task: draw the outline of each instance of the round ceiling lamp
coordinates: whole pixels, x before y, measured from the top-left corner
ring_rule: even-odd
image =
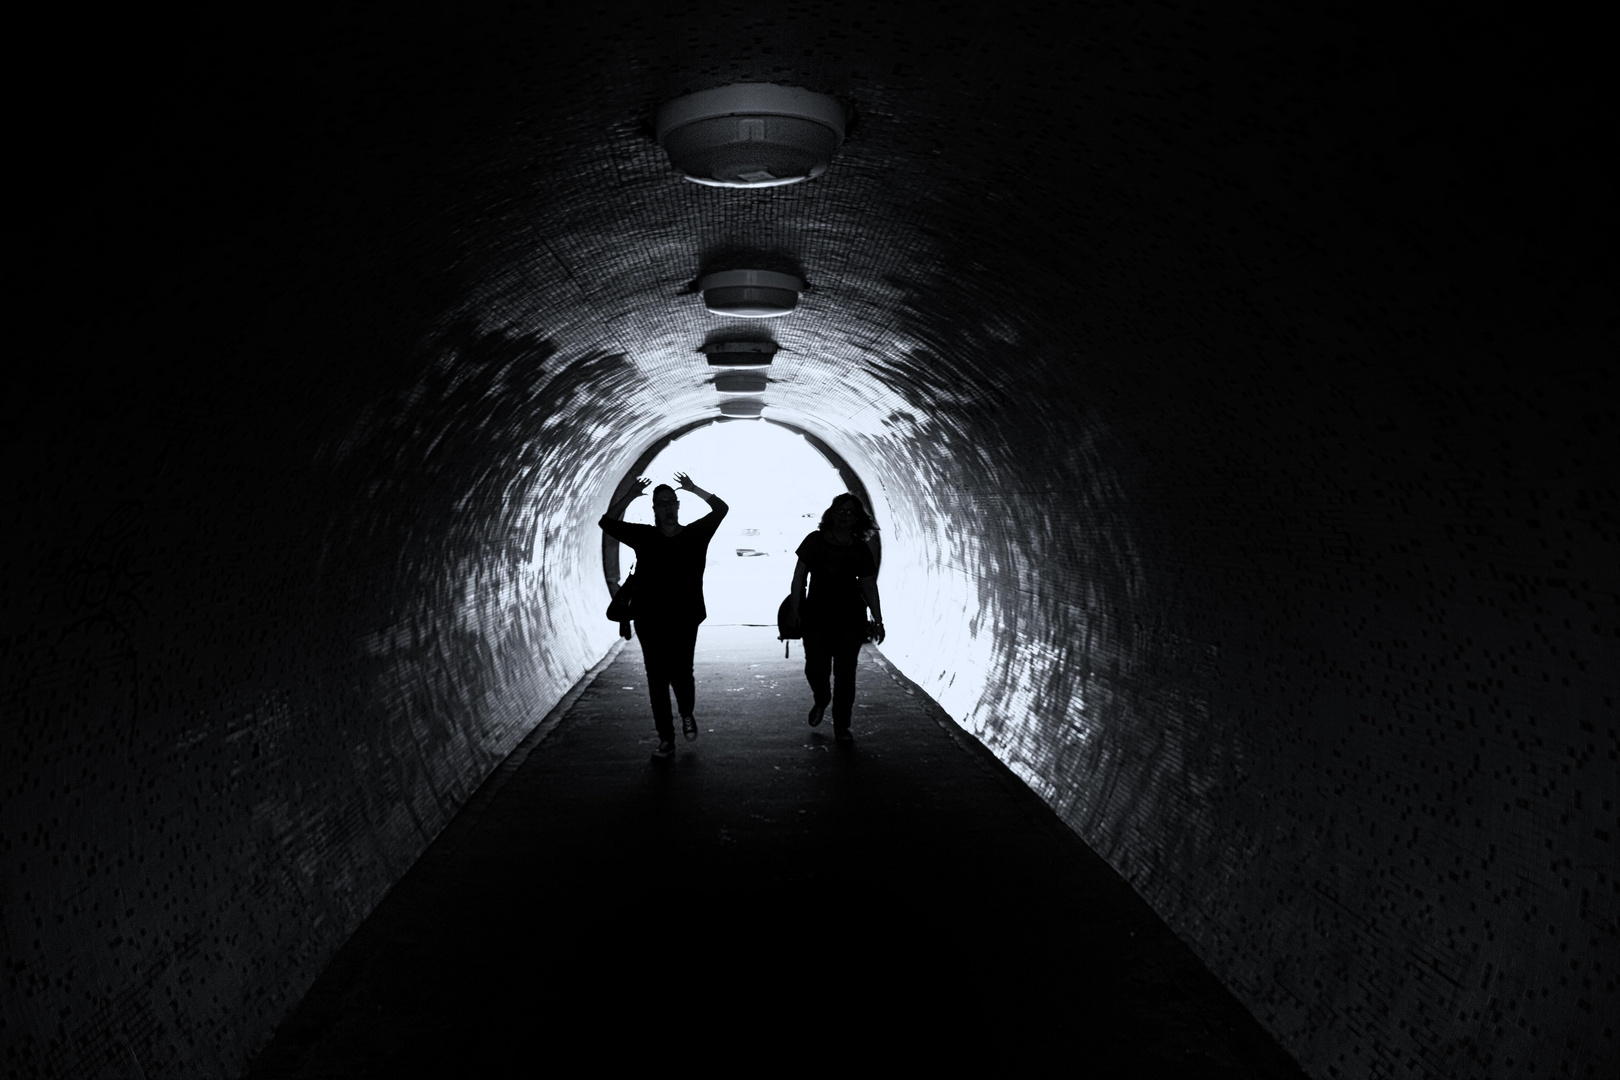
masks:
[[[656,117],[656,135],[674,167],[692,182],[713,186],[752,188],[784,185],[816,177],[824,172],[845,136],[844,108],[834,98],[800,88],[767,83],[740,83],[683,96],[661,106]]]
[[[706,354],[708,365],[720,367],[757,367],[770,365],[779,347],[774,341],[762,340],[734,341],[709,342],[697,350]]]
[[[745,370],[720,371],[714,378],[713,383],[716,390],[721,393],[755,394],[765,392],[768,386],[768,378],[764,371],[759,369]]]
[[[794,310],[805,283],[793,275],[763,270],[732,270],[708,274],[700,278],[698,285],[706,307],[712,314],[748,318],[762,318],[783,316]]]
[[[761,416],[764,405],[763,401],[756,399],[736,399],[722,401],[720,405],[721,416],[733,418],[756,418]]]

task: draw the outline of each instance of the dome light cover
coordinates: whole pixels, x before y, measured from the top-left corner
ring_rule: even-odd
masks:
[[[722,367],[759,367],[771,365],[774,354],[780,349],[774,341],[762,340],[758,341],[725,341],[708,343],[700,347],[699,351],[707,355],[708,365]]]
[[[714,379],[715,389],[721,393],[755,394],[765,392],[769,383],[764,370],[729,370],[717,374]]]
[[[691,181],[711,186],[751,188],[785,185],[822,175],[845,136],[844,108],[832,97],[803,89],[768,83],[739,83],[698,92],[664,103],[656,117],[656,133],[673,166]]]
[[[752,418],[761,416],[764,405],[763,401],[753,398],[723,400],[720,405],[721,416],[736,418]]]
[[[731,270],[705,275],[698,282],[707,310],[713,314],[747,318],[765,318],[785,315],[794,310],[804,283],[793,275],[763,270]]]

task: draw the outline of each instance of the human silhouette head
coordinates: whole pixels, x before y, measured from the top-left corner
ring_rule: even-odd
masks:
[[[864,540],[876,527],[860,498],[853,493],[845,492],[835,497],[822,516],[818,527],[824,531],[830,531],[841,525],[847,526],[855,538]]]
[[[667,484],[659,484],[653,490],[652,501],[655,525],[662,527],[672,527],[678,525],[679,503],[677,494],[674,488]]]

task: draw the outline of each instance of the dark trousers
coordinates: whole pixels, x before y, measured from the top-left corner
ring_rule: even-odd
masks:
[[[855,696],[856,669],[862,638],[851,634],[822,634],[807,631],[803,639],[803,649],[805,657],[805,674],[817,704],[831,702],[834,730],[849,729]]]
[[[635,628],[642,645],[650,698],[657,731],[661,740],[673,742],[674,730],[669,694],[671,686],[682,716],[693,714],[695,696],[694,673],[694,654],[698,623],[659,624],[637,622]]]

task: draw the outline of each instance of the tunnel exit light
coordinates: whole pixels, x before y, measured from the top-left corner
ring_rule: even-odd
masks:
[[[798,545],[814,527],[833,498],[847,489],[834,468],[803,436],[772,422],[709,424],[673,441],[648,465],[645,473],[659,483],[672,483],[675,472],[689,472],[693,480],[726,500],[731,509],[710,545],[704,588],[710,624],[774,625],[777,605],[789,590]],[[688,492],[678,491],[680,521],[693,522],[708,512],[708,505]],[[638,497],[624,513],[624,520],[651,524],[650,496]],[[621,574],[629,570],[630,557],[621,562]]]

